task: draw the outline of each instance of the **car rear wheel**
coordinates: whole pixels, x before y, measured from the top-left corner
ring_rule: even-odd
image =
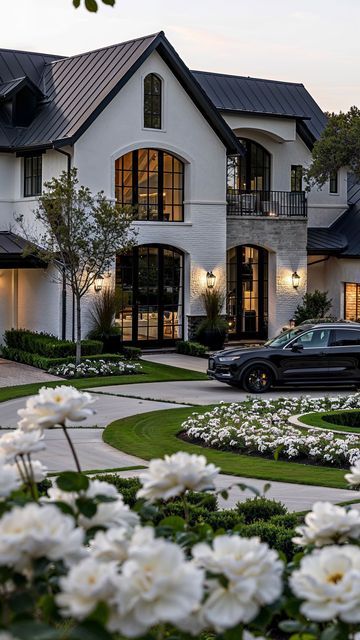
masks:
[[[273,374],[269,367],[265,365],[259,364],[254,364],[246,370],[243,376],[242,381],[243,386],[246,391],[252,393],[263,393],[269,390],[272,384],[273,380]]]

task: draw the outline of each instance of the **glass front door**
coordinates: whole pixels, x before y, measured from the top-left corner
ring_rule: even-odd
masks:
[[[136,247],[131,254],[117,257],[116,284],[120,300],[120,310],[116,320],[122,331],[123,341],[141,345],[166,344],[183,338],[183,254],[172,247],[152,245]]]
[[[263,339],[267,337],[268,314],[268,255],[266,250],[259,247],[247,246],[239,246],[228,251],[227,278],[227,311],[229,327],[229,339]]]

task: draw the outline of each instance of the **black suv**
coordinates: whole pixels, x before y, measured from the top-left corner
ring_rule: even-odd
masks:
[[[209,377],[236,387],[240,387],[251,393],[261,393],[269,390],[272,385],[310,385],[347,384],[360,385],[360,323],[338,323],[304,324],[286,331],[259,347],[238,347],[218,352],[209,358],[207,373]]]

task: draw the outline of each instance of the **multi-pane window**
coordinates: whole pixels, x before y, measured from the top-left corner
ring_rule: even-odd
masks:
[[[360,283],[344,283],[344,305],[345,307],[344,312],[344,316],[346,320],[356,321],[360,321]]]
[[[162,80],[155,74],[148,74],[144,80],[144,128],[161,129],[162,127],[162,116],[161,112],[162,108]]]
[[[33,156],[24,157],[24,197],[35,196],[41,195],[42,189],[42,155],[37,155]]]
[[[141,149],[129,153],[115,161],[115,197],[122,206],[131,205],[136,210],[136,220],[146,220],[183,221],[184,165],[179,159],[163,151],[154,149]]]
[[[291,165],[291,192],[301,192],[302,190],[302,185],[303,169],[302,165]]]
[[[245,156],[234,156],[228,158],[227,179],[227,185],[228,193],[239,190],[244,192],[255,191],[270,191],[270,155],[268,151],[259,144],[251,140],[245,139],[240,140],[246,151]]]
[[[330,173],[329,182],[329,190],[331,194],[337,194],[338,192],[338,173],[337,171],[333,171]]]

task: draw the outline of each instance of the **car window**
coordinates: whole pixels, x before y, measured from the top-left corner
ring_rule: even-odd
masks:
[[[291,348],[294,344],[301,345],[305,349],[321,347],[326,347],[328,344],[330,332],[330,329],[314,329],[303,334],[296,339],[290,346]]]
[[[330,346],[345,346],[360,345],[360,330],[348,329],[337,329],[332,331],[332,336]]]
[[[297,335],[304,332],[304,327],[297,327],[292,329],[285,331],[278,336],[265,342],[265,346],[272,347],[282,347],[293,338]]]

